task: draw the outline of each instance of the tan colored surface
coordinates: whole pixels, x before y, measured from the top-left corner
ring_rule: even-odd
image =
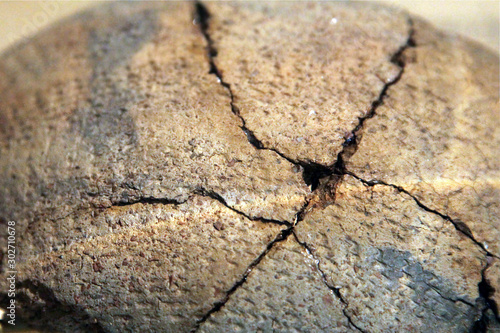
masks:
[[[277,225],[251,221],[212,199],[195,196],[182,205],[140,204],[108,210],[100,214],[113,230],[105,235],[76,242],[68,250],[61,250],[36,257],[18,267],[21,290],[30,288],[29,297],[31,302],[46,309],[45,320],[52,315],[51,323],[44,324],[58,331],[63,327],[67,331],[96,322],[107,331],[150,331],[189,332],[195,323],[211,308],[213,303],[221,301],[230,288],[242,277],[248,267],[283,228]],[[63,305],[73,305],[86,310],[68,313],[60,312]],[[43,293],[48,289],[58,303],[52,304]],[[0,290],[5,288],[5,279],[1,280]],[[42,318],[30,318],[33,324]],[[126,228],[116,228],[116,223]]]
[[[404,9],[429,21],[441,29],[451,32],[455,32],[469,37],[478,41],[494,50],[499,50],[499,37],[500,33],[499,26],[500,3],[496,1],[482,0],[467,0],[463,1],[451,0],[427,1],[399,0],[378,1],[377,2],[390,4]],[[17,41],[26,38],[60,18],[69,16],[79,10],[95,6],[101,2],[97,1],[82,0],[74,1],[61,0],[49,1],[34,1],[30,0],[18,1],[0,1],[0,35],[4,36],[0,41],[0,51]]]
[[[135,331],[157,331],[166,325],[173,331],[201,328],[216,331],[215,325],[254,325],[253,318],[260,318],[264,328],[278,320],[284,332],[307,324],[311,330],[325,326],[329,315],[340,328],[362,327],[369,331],[435,331],[437,326],[452,332],[471,331],[483,314],[486,294],[477,289],[484,274],[490,280],[496,266],[484,271],[499,245],[494,233],[499,199],[497,153],[500,146],[494,112],[498,105],[498,56],[462,39],[442,34],[418,21],[414,27],[416,46],[409,42],[408,16],[398,11],[355,4],[301,4],[297,20],[287,10],[300,4],[283,3],[283,13],[273,5],[206,4],[212,13],[210,37],[219,48],[217,57],[210,59],[199,18],[193,22],[194,3],[143,2],[111,4],[67,21],[1,56],[0,65],[0,222],[17,221],[20,315],[54,331]],[[345,140],[358,122],[346,111],[367,114],[356,107],[378,106],[373,117],[362,123],[358,146],[350,144],[343,154],[349,168],[366,177],[389,175],[410,193],[406,194],[388,185],[365,186],[351,176],[327,175],[323,168],[303,167],[280,156],[288,154],[301,161],[334,162],[344,140],[324,138],[309,147],[296,145],[263,116],[252,120],[252,131],[267,135],[266,144],[274,145],[278,152],[253,146],[241,127],[257,109],[242,102],[266,95],[247,95],[255,87],[279,94],[271,97],[283,107],[273,109],[268,119],[295,119],[295,132],[322,134],[345,128]],[[315,95],[328,96],[321,88],[304,85],[307,75],[331,80],[332,85],[346,84],[346,90],[335,90],[345,107],[339,118],[331,117],[332,109],[317,109],[334,120],[307,123],[306,115],[286,105],[303,99],[318,104]],[[336,76],[343,66],[328,64],[335,33],[324,27],[323,15],[336,13],[353,20],[336,20],[342,38],[357,41],[339,46],[350,57],[336,59],[352,66],[364,65],[370,74],[347,69],[343,81]],[[238,55],[236,32],[262,48],[262,57],[271,49],[290,72],[281,80],[273,81],[271,64],[249,51]],[[267,85],[237,74],[240,65],[251,60],[266,68]],[[261,18],[262,30],[273,26],[308,37],[307,41],[269,33],[266,39],[259,39],[251,20]],[[314,53],[297,51],[294,63],[283,57],[285,41]],[[305,183],[311,172],[321,180],[314,193]],[[209,71],[212,59],[232,89]],[[293,237],[292,229],[312,249],[313,259]],[[5,304],[6,275],[0,275],[0,303]],[[312,59],[325,60],[325,66],[302,66]],[[471,196],[467,181],[473,181],[479,198]],[[291,89],[286,77],[297,79],[298,90]],[[389,63],[404,48],[398,67]],[[405,67],[400,80],[393,81],[399,70]],[[232,112],[231,104],[239,108],[240,117]],[[473,239],[492,252],[489,256]],[[376,36],[380,45],[369,44]],[[5,269],[5,246],[1,252]],[[0,244],[7,244],[2,231]],[[378,168],[368,170],[367,162]],[[362,95],[354,87],[366,89]],[[306,300],[310,308],[300,307]]]
[[[4,176],[0,181],[1,204],[6,209],[14,201],[19,202],[4,213],[17,221],[20,232],[21,257],[50,249],[74,233],[65,217],[76,211],[127,203],[150,197],[182,201],[194,192],[216,192],[229,205],[250,216],[291,221],[304,203],[308,188],[303,182],[300,169],[273,152],[253,149],[240,127],[241,121],[231,113],[227,91],[209,74],[202,35],[192,24],[192,8],[188,5],[169,4],[167,9],[158,14],[139,5],[111,8],[70,23],[68,27],[54,31],[5,56],[0,66],[0,87],[7,98],[1,98],[0,105],[5,121],[1,123],[0,164]],[[88,234],[86,229],[78,229],[78,234]],[[149,6],[165,6],[158,2]],[[69,35],[64,44],[59,41]]]
[[[248,277],[248,282],[235,292],[222,310],[216,313],[206,322],[201,326],[199,332],[236,332],[243,328],[248,332],[350,332],[357,331],[348,322],[347,318],[342,313],[344,306],[337,296],[327,286],[317,268],[317,264],[296,241],[292,236],[285,241],[277,244]]]
[[[410,28],[407,17],[400,12],[364,5],[346,5],[341,3],[307,3],[308,15],[303,15],[304,4],[297,2],[286,3],[278,2],[273,6],[266,6],[266,11],[261,13],[259,3],[244,8],[208,3],[208,10],[214,13],[209,32],[219,53],[215,60],[225,82],[231,85],[235,104],[247,127],[265,147],[277,150],[292,160],[310,162],[330,166],[334,164],[348,133],[352,132],[358,123],[358,119],[366,116],[386,83],[394,81],[401,69],[391,62],[391,56],[407,43]],[[295,23],[284,25],[277,22],[288,21]],[[354,21],[364,23],[361,25],[352,25]],[[227,16],[232,18],[228,23]]]
[[[335,204],[310,212],[296,228],[297,237],[312,249],[313,255],[320,259],[320,267],[325,274],[329,285],[337,288],[348,305],[346,311],[363,331],[372,332],[402,331],[411,332],[431,332],[438,326],[441,332],[457,332],[466,330],[472,320],[479,318],[480,312],[469,305],[474,303],[478,295],[477,286],[481,279],[481,271],[486,265],[484,254],[474,243],[459,232],[447,221],[420,208],[411,197],[391,187],[378,185],[369,188],[347,175],[337,189]]]
[[[347,169],[365,180],[377,180],[403,187],[428,207],[466,224],[476,239],[495,254],[500,255],[500,158],[500,139],[499,66],[498,55],[482,51],[476,45],[465,42],[461,38],[448,37],[436,32],[426,24],[418,22],[415,28],[415,41],[418,46],[404,54],[407,61],[404,74],[396,86],[389,88],[384,104],[377,109],[376,115],[365,123],[357,151],[346,163]]]

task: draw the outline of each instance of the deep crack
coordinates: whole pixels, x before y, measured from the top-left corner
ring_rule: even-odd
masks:
[[[348,323],[358,330],[363,333],[366,332],[354,323],[351,317],[347,312],[348,303],[343,297],[340,292],[340,288],[336,288],[328,283],[328,280],[325,272],[321,269],[320,264],[320,260],[315,256],[313,251],[306,242],[301,242],[295,232],[293,231],[293,235],[297,243],[300,244],[313,259],[316,263],[316,267],[320,273],[323,282],[326,286],[329,289],[336,295],[344,306],[342,310],[343,314],[348,319]]]
[[[249,275],[256,266],[260,264],[260,263],[271,250],[275,244],[286,240],[293,232],[296,225],[301,221],[302,221],[305,215],[305,212],[309,204],[309,201],[307,201],[296,215],[295,222],[279,233],[276,238],[267,245],[265,250],[252,262],[246,270],[241,279],[236,282],[229,290],[224,298],[220,301],[214,304],[214,305],[201,319],[197,321],[191,332],[197,332],[201,325],[209,319],[212,314],[221,310],[229,300],[232,294],[240,287],[245,283]],[[206,194],[210,196],[212,195],[219,196],[213,193],[212,194]],[[224,198],[219,198],[222,200]]]
[[[241,116],[239,108],[234,104],[234,94],[231,85],[225,81],[220,70],[215,63],[215,58],[218,52],[208,31],[209,29],[210,14],[208,10],[199,0],[195,5],[195,21],[199,24],[201,32],[207,44],[207,51],[209,63],[209,74],[215,75],[222,86],[228,91],[230,98],[230,106],[233,113],[241,120],[242,124],[240,127],[245,134],[249,143],[258,150],[268,150],[274,152],[284,159],[293,164],[302,167],[303,173],[302,173],[304,182],[311,187],[311,191],[316,190],[319,184],[319,180],[334,173],[334,168],[318,164],[311,161],[294,160],[276,149],[265,147],[264,145],[246,125],[245,119]]]
[[[418,206],[426,211],[434,214],[439,216],[443,219],[451,223],[455,228],[459,232],[464,235],[472,241],[486,253],[490,256],[500,259],[498,256],[488,251],[483,244],[475,239],[472,232],[466,224],[461,221],[455,220],[449,216],[442,213],[425,205],[408,191],[402,187],[394,184],[387,183],[383,181],[379,180],[366,180],[359,177],[353,173],[349,171],[345,171],[345,174],[349,175],[355,178],[360,181],[367,186],[372,186],[379,185],[388,186],[394,188],[400,192],[404,193],[411,197],[415,202]]]
[[[123,206],[128,206],[138,204],[152,204],[173,205],[180,205],[186,203],[189,199],[178,201],[174,199],[163,198],[147,197],[142,197],[135,200],[125,201],[120,201],[116,203],[115,203],[110,207]]]
[[[257,139],[253,132],[247,128],[245,120],[240,114],[239,110],[234,103],[234,95],[230,84],[224,81],[222,74],[216,65],[214,58],[217,56],[218,52],[214,45],[214,43],[208,31],[210,18],[211,16],[207,8],[201,2],[197,1],[195,4],[195,21],[199,24],[201,32],[207,44],[207,51],[209,63],[209,74],[215,75],[220,83],[228,92],[230,96],[230,104],[232,112],[237,116],[238,116],[242,123],[241,128],[246,135],[249,142],[253,146],[258,149],[265,149],[261,141]]]
[[[217,201],[232,211],[252,221],[259,221],[265,223],[274,223],[274,224],[290,226],[293,224],[288,221],[282,221],[273,219],[269,219],[261,217],[253,217],[249,215],[230,206],[223,197],[219,194],[213,191],[208,190],[201,188],[193,193],[194,194],[210,198]]]
[[[405,70],[406,64],[404,57],[404,53],[408,48],[417,46],[413,37],[415,32],[413,20],[409,16],[408,18],[409,30],[408,37],[405,44],[400,47],[396,53],[392,56],[390,62],[400,67],[400,70],[396,77],[389,82],[385,84],[376,100],[372,102],[370,110],[366,116],[358,118],[359,120],[358,124],[352,132],[347,137],[343,144],[343,150],[338,154],[337,161],[333,167],[336,173],[342,174],[346,174],[344,161],[348,159],[357,151],[361,138],[359,134],[367,120],[373,118],[376,114],[376,110],[383,104],[384,100],[387,96],[388,89],[392,86],[399,82]]]
[[[339,183],[345,173],[344,158],[345,152],[357,143],[356,134],[362,127],[365,120],[374,116],[376,108],[381,105],[387,93],[388,88],[398,82],[404,70],[404,63],[402,59],[403,52],[409,47],[413,45],[413,26],[410,20],[411,28],[407,42],[391,57],[391,61],[402,68],[394,80],[385,84],[377,100],[373,102],[369,114],[360,119],[350,138],[344,142],[342,151],[338,155],[336,163],[330,167],[308,161],[297,161],[272,148],[267,148],[246,125],[245,119],[241,116],[240,111],[234,102],[234,94],[230,84],[224,80],[221,72],[215,63],[215,58],[218,52],[208,31],[211,16],[208,10],[199,0],[195,5],[195,21],[199,24],[201,32],[206,41],[208,58],[210,68],[209,73],[215,75],[220,83],[229,92],[231,110],[242,122],[241,128],[247,137],[249,143],[257,149],[263,149],[272,151],[291,163],[302,168],[304,182],[311,187],[311,191],[318,189],[321,180],[336,174],[335,183]],[[197,331],[202,324],[214,313],[218,311],[224,306],[235,291],[244,284],[249,274],[262,260],[277,242],[285,241],[293,232],[295,227],[305,216],[310,200],[308,200],[297,214],[294,223],[284,230],[267,246],[266,250],[257,257],[248,268],[241,279],[230,289],[222,301],[216,303],[197,323],[192,332]],[[327,287],[347,306],[347,302],[342,297],[338,289],[330,286],[327,282],[325,273],[317,265]],[[200,194],[209,196],[231,209],[222,197],[216,193],[202,189]],[[350,324],[361,332],[365,332],[354,324],[344,307],[343,311]],[[307,245],[299,242],[308,252],[312,254]],[[275,223],[280,221],[269,221]]]
[[[270,251],[274,246],[277,243],[284,241],[292,234],[294,226],[290,226],[286,229],[281,231],[274,240],[269,243],[266,248],[248,267],[240,280],[237,281],[229,290],[224,298],[220,301],[215,303],[213,307],[199,320],[196,323],[191,332],[197,332],[201,325],[209,319],[212,314],[221,310],[228,301],[234,292],[245,283],[249,275],[252,271],[264,258]]]
[[[203,197],[207,197],[217,201],[227,208],[235,213],[244,217],[249,220],[254,221],[259,221],[265,223],[272,223],[280,225],[292,226],[292,222],[288,221],[284,221],[272,219],[268,219],[263,217],[253,217],[243,212],[236,209],[228,204],[224,198],[219,194],[214,191],[205,189],[204,188],[200,188],[190,193],[192,194],[185,200],[179,201],[173,199],[163,198],[146,197],[135,200],[124,202],[119,202],[112,205],[108,208],[114,207],[118,207],[129,206],[137,204],[148,204],[175,205],[179,205],[184,204],[190,200],[193,195],[198,195]]]

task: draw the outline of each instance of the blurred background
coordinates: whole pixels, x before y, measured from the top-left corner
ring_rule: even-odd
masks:
[[[478,41],[492,49],[498,52],[499,48],[499,24],[500,0],[477,0],[473,1],[463,0],[436,0],[430,1],[394,0],[378,1],[401,7],[432,22],[436,26],[447,31],[460,33]],[[17,41],[27,37],[62,17],[66,17],[82,9],[97,5],[99,1],[82,0],[78,1],[57,0],[31,1],[20,1],[0,0],[0,48],[0,52]]]

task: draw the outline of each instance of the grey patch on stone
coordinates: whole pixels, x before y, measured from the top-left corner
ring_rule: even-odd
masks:
[[[132,18],[129,18],[122,24],[112,26],[111,28],[93,31],[88,47],[93,65],[93,70],[90,84],[91,90],[91,95],[89,99],[89,104],[75,111],[74,119],[78,119],[74,125],[83,138],[89,143],[93,150],[93,154],[99,156],[108,154],[111,147],[117,147],[136,146],[138,140],[133,118],[128,113],[128,105],[133,105],[147,97],[130,82],[127,67],[128,63],[141,47],[148,42],[155,36],[158,29],[158,13],[151,10],[146,10]]]
[[[402,251],[392,248],[380,248],[376,260],[383,265],[381,274],[389,280],[393,282],[394,290],[396,290],[398,285],[404,283],[400,279],[406,276],[410,281],[407,285],[415,294],[410,298],[418,308],[418,317],[427,319],[425,322],[429,325],[424,331],[432,332],[435,327],[431,324],[435,323],[429,318],[437,318],[436,324],[443,321],[452,322],[455,324],[455,331],[468,328],[466,325],[474,321],[481,309],[476,306],[467,303],[463,301],[448,288],[443,278],[436,275],[432,272],[424,269],[421,264],[413,257],[409,251]]]

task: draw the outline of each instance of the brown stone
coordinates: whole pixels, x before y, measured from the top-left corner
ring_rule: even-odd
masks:
[[[500,212],[498,55],[460,37],[445,34],[399,10],[374,4],[338,3],[228,3],[134,2],[102,5],[64,21],[0,55],[0,227],[0,307],[8,304],[7,221],[15,221],[18,318],[45,330],[69,332],[173,331],[368,331],[464,332],[499,325],[494,312],[499,300]]]

